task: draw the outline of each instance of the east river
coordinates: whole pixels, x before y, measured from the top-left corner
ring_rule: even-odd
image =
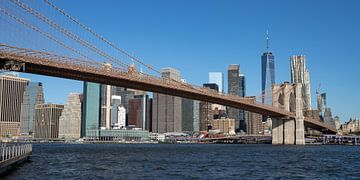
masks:
[[[2,179],[257,179],[261,178],[270,179],[279,178],[288,179],[301,178],[312,179],[316,178],[327,179],[355,179],[360,178],[360,146],[337,146],[329,145],[309,146],[281,146],[263,145],[217,144],[34,144],[30,163],[25,163]]]

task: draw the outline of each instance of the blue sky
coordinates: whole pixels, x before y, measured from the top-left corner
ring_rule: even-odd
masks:
[[[153,65],[158,69],[165,67],[174,67],[180,70],[182,77],[191,83],[200,85],[208,80],[208,71],[222,71],[227,76],[226,70],[229,64],[240,64],[241,73],[245,74],[247,80],[246,95],[259,95],[261,88],[261,55],[265,49],[265,34],[268,29],[270,33],[270,50],[275,54],[276,72],[276,82],[290,81],[289,58],[292,55],[306,54],[308,68],[310,72],[313,107],[316,107],[316,89],[321,83],[321,91],[327,93],[327,105],[333,109],[333,115],[338,115],[344,121],[351,117],[360,117],[360,96],[358,92],[359,88],[360,44],[360,1],[311,0],[297,1],[293,0],[271,1],[250,0],[246,1],[238,0],[199,0],[195,1],[191,0],[114,0],[110,1],[90,0],[64,1],[54,0],[53,3],[119,46],[133,53],[145,62]],[[26,74],[22,75],[34,81],[39,81],[43,82],[47,102],[58,103],[65,103],[68,92],[82,92],[82,82],[63,79]]]

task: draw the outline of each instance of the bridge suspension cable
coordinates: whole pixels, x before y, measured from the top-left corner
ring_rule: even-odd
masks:
[[[25,3],[24,3],[19,0],[9,0],[15,4],[19,7],[23,9],[51,27],[62,33],[75,41],[91,50],[97,54],[114,63],[126,68],[129,66],[120,60],[114,57],[99,49],[95,46],[88,42],[89,41],[84,40],[69,30],[64,28],[61,26],[37,11],[30,7]]]
[[[89,60],[95,61],[83,53],[67,45],[61,41],[57,39],[53,36],[52,36],[48,33],[45,32],[38,27],[33,26],[18,18],[11,14],[7,11],[4,9],[0,7],[0,11],[7,16],[13,19],[18,22],[42,35],[51,40],[55,42],[61,46]]]
[[[67,13],[56,6],[48,0],[44,0],[44,2],[62,14],[78,25],[85,30],[91,34],[104,42],[116,50],[122,53],[126,56],[144,66],[151,70],[152,70],[160,74],[161,72],[155,69],[152,65],[148,64],[147,64],[130,54],[124,50],[120,48],[113,43],[109,41],[102,36],[100,35],[90,28],[82,23],[77,19],[73,17]]]

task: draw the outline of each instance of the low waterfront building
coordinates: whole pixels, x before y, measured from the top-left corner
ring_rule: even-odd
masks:
[[[164,142],[165,140],[165,134],[161,133],[150,133],[149,135],[150,139],[155,141]]]
[[[55,104],[39,104],[35,106],[35,113],[34,134],[34,138],[45,139],[57,139],[59,134],[59,119],[64,108],[64,106],[63,105]]]
[[[149,138],[149,131],[135,130],[111,129],[112,130],[107,129],[101,129],[99,130],[88,130],[87,133],[88,133],[86,139],[90,141],[138,141],[147,141],[151,138]]]

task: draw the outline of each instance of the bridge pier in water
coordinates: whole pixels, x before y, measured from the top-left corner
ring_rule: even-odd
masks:
[[[295,118],[284,117],[278,118],[272,118],[272,144],[277,145],[283,144],[284,145],[305,145],[304,125],[303,104],[301,96],[301,92],[302,84],[293,84],[285,83],[283,84],[273,86],[273,106],[284,109],[291,112],[295,112],[296,116]]]
[[[287,119],[281,118],[273,119],[272,122],[272,144],[277,145],[303,145],[305,144],[304,125],[304,120],[303,116],[295,119]]]

